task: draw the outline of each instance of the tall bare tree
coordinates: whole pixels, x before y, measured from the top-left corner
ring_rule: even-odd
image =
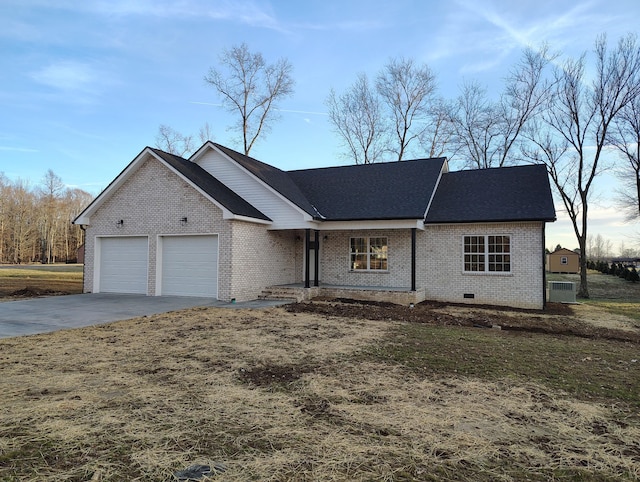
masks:
[[[230,112],[240,114],[234,128],[242,134],[244,153],[248,155],[257,140],[271,128],[271,123],[275,120],[278,102],[293,94],[294,83],[291,64],[284,57],[273,64],[267,64],[261,53],[251,53],[246,43],[224,50],[220,58],[220,68],[212,67],[204,80],[217,90],[223,104]]]
[[[520,60],[514,67],[505,81],[504,91],[498,101],[492,101],[483,87],[475,81],[470,81],[463,84],[461,93],[453,105],[451,112],[451,124],[453,129],[455,149],[465,163],[466,167],[484,169],[482,168],[501,167],[512,161],[516,151],[514,148],[521,139],[524,128],[540,110],[550,94],[552,84],[545,79],[544,73],[549,63],[556,56],[550,54],[547,46],[542,46],[539,50],[525,49]]]
[[[403,159],[411,143],[415,140],[419,140],[429,125],[429,112],[432,106],[436,89],[436,77],[426,64],[416,65],[413,59],[401,58],[391,58],[376,78],[376,90],[383,100],[387,107],[394,133],[395,142],[392,143],[392,150],[396,153],[398,162]]]
[[[49,169],[44,176],[40,193],[41,197],[41,216],[40,220],[41,238],[42,262],[50,263],[55,262],[55,245],[59,231],[61,221],[60,210],[60,200],[64,192],[65,186],[61,178]]]
[[[619,192],[619,205],[627,214],[627,220],[631,221],[640,218],[640,95],[623,107],[618,115],[614,120],[608,137],[609,143],[617,148],[621,155],[624,164],[618,168],[618,176],[623,184]]]
[[[347,157],[351,159],[357,164],[367,164],[377,162],[388,148],[388,138],[383,117],[381,101],[371,86],[366,74],[360,73],[356,81],[342,94],[338,96],[332,88],[326,101],[328,109],[329,118],[335,130],[345,145],[347,152]]]
[[[585,76],[586,54],[577,59],[568,59],[561,66],[554,69],[554,84],[553,95],[541,116],[541,120],[527,135],[532,144],[522,150],[529,159],[545,164],[571,220],[581,253],[587,253],[588,201],[594,180],[601,171],[603,153],[606,146],[610,127],[623,108],[640,96],[640,51],[635,36],[627,35],[619,41],[616,48],[609,51],[605,35],[598,37],[595,43],[595,66],[590,84]],[[587,256],[580,256],[581,274],[578,296],[589,298],[587,278]]]

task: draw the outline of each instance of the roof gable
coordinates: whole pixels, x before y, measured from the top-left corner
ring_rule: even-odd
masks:
[[[295,205],[314,218],[318,218],[318,213],[314,207],[296,184],[286,172],[275,167],[257,160],[216,143],[210,143],[227,156],[237,163],[254,176],[277,192]]]
[[[552,221],[556,219],[551,190],[545,165],[527,165],[510,167],[450,172],[443,175],[426,218],[426,223],[500,222],[513,221]]]
[[[579,256],[579,254],[566,248],[559,248],[561,249],[557,249],[551,253],[549,254],[556,255],[572,255]]]
[[[123,170],[73,221],[74,224],[90,224],[90,217],[126,180],[136,172],[138,168],[151,156],[168,167],[182,177],[204,195],[226,212],[226,217],[240,216],[262,222],[270,222],[270,219],[223,184],[206,171],[195,164],[182,158],[157,149],[146,147]]]
[[[238,215],[266,221],[271,221],[271,219],[257,209],[197,164],[175,155],[156,149],[150,149],[210,197],[218,202],[232,213]]]

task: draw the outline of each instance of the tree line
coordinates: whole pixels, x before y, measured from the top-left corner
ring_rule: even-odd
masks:
[[[68,188],[52,170],[48,170],[40,184],[33,187],[25,180],[10,181],[4,174],[0,172],[0,263],[18,264],[38,262],[42,263],[71,262],[77,261],[77,251],[83,242],[83,234],[79,226],[70,223],[92,200],[93,196],[87,192],[77,188]]]

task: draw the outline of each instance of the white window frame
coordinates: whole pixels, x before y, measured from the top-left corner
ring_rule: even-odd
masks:
[[[462,238],[462,270],[463,274],[512,275],[513,267],[512,234],[501,234],[465,234]],[[508,251],[495,252],[490,250],[489,239],[498,237],[503,238],[508,238]],[[482,238],[484,245],[483,251],[466,251],[466,238]],[[501,265],[508,265],[510,270],[490,270],[490,265],[497,263]],[[490,260],[492,256],[505,256],[509,259],[498,262]],[[467,269],[469,264],[475,265],[482,264],[484,269]],[[504,241],[499,245],[504,246]],[[497,246],[494,242],[493,246]]]
[[[560,260],[562,266],[563,265],[568,265],[568,257],[566,256],[562,256]]]
[[[354,272],[373,272],[377,273],[389,271],[389,258],[388,254],[389,250],[389,240],[388,236],[353,236],[349,238],[349,271]],[[371,251],[371,239],[384,239],[386,248],[386,269],[371,268],[371,258],[373,254]],[[353,241],[356,239],[362,239],[366,240],[366,250],[362,253],[352,251]],[[355,268],[354,255],[366,255],[366,268]]]

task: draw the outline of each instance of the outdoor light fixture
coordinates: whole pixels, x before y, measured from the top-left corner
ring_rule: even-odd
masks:
[[[116,224],[118,228],[121,228],[123,226],[124,222],[122,219],[118,221],[117,220]]]
[[[180,219],[182,225],[186,225],[188,221],[188,218],[186,217],[184,217]]]

